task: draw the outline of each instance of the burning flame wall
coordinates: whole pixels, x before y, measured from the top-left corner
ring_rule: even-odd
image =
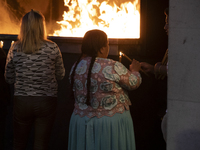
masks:
[[[47,26],[47,30],[50,36],[80,37],[82,37],[86,31],[94,28],[103,30],[107,33],[109,38],[140,38],[140,0],[63,0],[47,0],[43,1],[39,0],[31,0],[27,1],[19,0],[12,0],[11,2],[8,0],[0,0],[0,23],[1,25],[0,34],[19,34],[19,25],[21,17],[27,12],[31,10],[32,8],[41,11],[44,15],[46,19]]]

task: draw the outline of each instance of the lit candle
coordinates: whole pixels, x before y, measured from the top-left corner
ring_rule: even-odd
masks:
[[[121,51],[119,54],[119,62],[121,62],[122,56],[123,53]]]
[[[15,41],[12,41],[11,43],[11,47],[13,45]]]
[[[132,62],[132,58],[131,60],[128,56],[121,52],[121,54],[125,57],[131,62]],[[140,71],[144,73],[144,74],[148,76],[148,75],[144,70],[140,68]]]
[[[123,53],[122,54],[123,56],[127,58],[131,63],[132,61],[132,59],[131,59],[126,55]]]
[[[4,48],[3,47],[4,42],[2,41],[0,41],[0,48]]]

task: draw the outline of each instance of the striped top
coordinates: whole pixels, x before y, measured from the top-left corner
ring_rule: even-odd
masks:
[[[37,52],[33,54],[26,54],[22,52],[18,52],[17,50],[19,46],[17,44],[13,44],[10,49],[8,53],[6,62],[5,71],[5,77],[6,81],[10,84],[15,84],[15,88],[14,95],[17,96],[49,96],[56,97],[57,95],[57,80],[60,80],[64,78],[65,74],[65,69],[63,64],[62,55],[58,46],[53,42],[48,42],[50,41],[46,42],[45,42]]]

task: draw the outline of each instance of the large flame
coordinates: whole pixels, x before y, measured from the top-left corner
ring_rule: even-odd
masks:
[[[120,6],[113,2],[113,6],[109,5],[108,2],[104,1],[100,3],[96,0],[90,0],[88,3],[88,0],[64,0],[65,4],[69,9],[69,11],[64,11],[63,20],[56,22],[61,25],[61,30],[55,30],[53,36],[57,36],[78,37],[83,37],[86,31],[93,29],[98,29],[102,30],[106,32],[109,38],[140,38],[140,0],[133,0],[133,2],[125,2],[120,4]]]

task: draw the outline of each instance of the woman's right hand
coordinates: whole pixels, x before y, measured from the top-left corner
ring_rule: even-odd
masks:
[[[148,63],[144,62],[140,62],[141,66],[141,67],[143,70],[144,71],[147,73],[150,73],[148,72],[153,73],[154,73],[154,66]]]
[[[131,71],[135,71],[139,72],[139,71],[141,68],[141,64],[139,63],[140,62],[134,59],[133,60],[130,66],[129,67],[130,72]]]

